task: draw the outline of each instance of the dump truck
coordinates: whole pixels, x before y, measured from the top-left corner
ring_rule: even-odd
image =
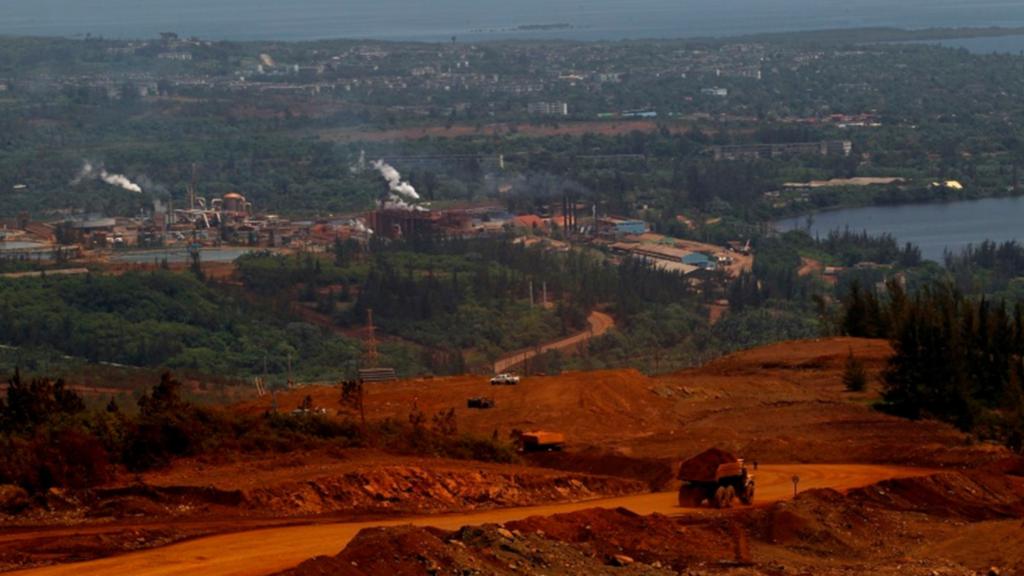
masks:
[[[485,409],[489,409],[494,407],[495,403],[493,399],[488,397],[472,397],[467,400],[467,408]]]
[[[727,452],[712,448],[682,463],[678,477],[682,482],[678,497],[679,505],[685,507],[698,507],[706,500],[710,506],[717,508],[727,508],[732,506],[734,500],[738,498],[741,503],[748,505],[752,503],[755,491],[755,483],[754,476],[746,467],[743,460]]]
[[[519,437],[522,449],[525,452],[561,451],[565,443],[565,438],[564,434],[555,432],[535,431],[531,432],[523,432]]]

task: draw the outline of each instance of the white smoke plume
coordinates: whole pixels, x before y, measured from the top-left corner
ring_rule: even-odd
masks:
[[[402,181],[400,173],[393,167],[382,160],[377,160],[372,164],[388,182],[389,188],[394,194],[409,200],[418,200],[421,198],[413,186],[407,182]]]
[[[349,221],[349,225],[358,232],[363,233],[370,234],[374,234],[374,231],[367,226],[365,222],[362,218],[356,218]]]
[[[355,174],[361,174],[365,170],[366,166],[366,157],[365,150],[361,150],[358,160],[353,164],[349,167],[350,173]]]
[[[108,184],[133,192],[138,193],[142,193],[142,188],[124,175],[108,173],[103,167],[98,172],[90,162],[85,162],[82,169],[79,173],[72,181],[72,185],[76,185],[87,179],[99,179]]]

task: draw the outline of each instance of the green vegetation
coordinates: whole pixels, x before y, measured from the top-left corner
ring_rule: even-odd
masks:
[[[845,332],[852,336],[887,337],[892,341],[895,352],[889,361],[883,376],[883,409],[908,418],[934,418],[950,422],[983,438],[1000,440],[1016,451],[1024,450],[1024,395],[1021,384],[1024,373],[1024,303],[1008,308],[1005,303],[994,303],[984,298],[969,298],[949,285],[933,285],[908,295],[897,282],[890,282],[885,296],[854,288],[844,302],[842,323]]]
[[[296,414],[267,413],[253,418],[197,406],[182,398],[181,383],[166,372],[155,386],[138,400],[138,411],[132,415],[111,401],[105,409],[87,410],[81,398],[59,380],[37,379],[27,382],[16,372],[8,383],[5,397],[0,403],[0,484],[16,484],[31,492],[44,492],[51,487],[86,488],[109,480],[118,470],[141,471],[166,465],[181,457],[228,458],[235,452],[257,453],[321,447],[373,447],[393,452],[506,462],[516,459],[513,447],[495,440],[459,435],[453,413],[438,414],[429,425],[424,414],[414,412],[407,423],[388,420],[362,425],[345,418],[332,418],[312,412]]]
[[[845,364],[842,379],[845,389],[851,392],[862,392],[867,388],[868,380],[868,375],[865,367],[862,361],[855,357],[851,349]]]
[[[291,362],[298,377],[334,379],[361,355],[359,342],[329,334],[311,325],[290,321],[220,290],[204,285],[189,274],[158,271],[111,276],[53,277],[0,280],[0,339],[4,344],[29,349],[49,349],[93,363],[103,362],[142,367],[168,367],[209,374],[242,376],[262,374],[285,375]]]

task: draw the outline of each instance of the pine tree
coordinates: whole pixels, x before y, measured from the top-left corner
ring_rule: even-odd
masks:
[[[862,361],[855,357],[850,347],[842,376],[842,381],[847,391],[854,392],[863,392],[867,387],[868,374]]]

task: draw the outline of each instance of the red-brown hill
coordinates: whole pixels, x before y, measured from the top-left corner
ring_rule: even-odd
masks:
[[[633,456],[684,459],[714,446],[751,460],[782,462],[819,462],[892,463],[934,466],[978,464],[1006,454],[1000,448],[971,444],[965,436],[949,426],[933,422],[912,422],[883,414],[871,407],[878,396],[877,376],[892,352],[886,341],[848,338],[834,338],[781,343],[729,355],[702,367],[651,377],[630,369],[567,373],[556,376],[525,377],[517,386],[492,386],[484,376],[463,376],[422,379],[368,385],[366,407],[368,418],[405,420],[414,408],[430,415],[454,407],[460,430],[506,438],[513,429],[564,432],[571,449],[595,447]],[[318,406],[339,411],[340,390],[332,386],[312,386],[277,394],[278,409],[292,410],[309,394]],[[866,393],[846,393],[841,381],[844,363],[851,352],[865,363],[873,382]],[[236,406],[236,410],[257,414],[271,408],[270,397]],[[467,409],[466,400],[480,395],[495,399],[494,409]]]

